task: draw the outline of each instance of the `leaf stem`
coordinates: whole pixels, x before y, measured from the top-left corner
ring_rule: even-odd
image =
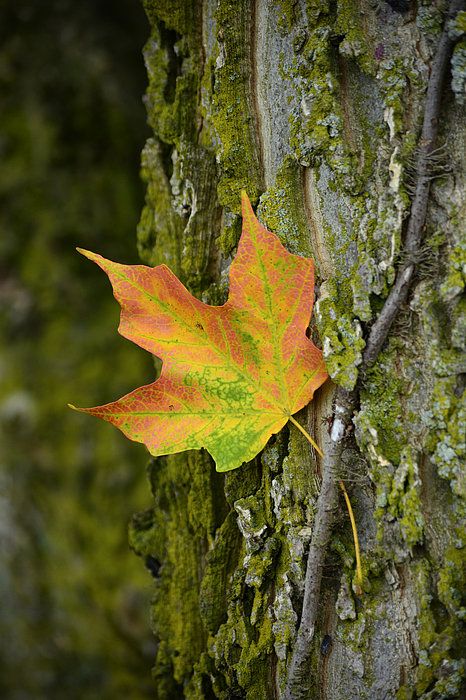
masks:
[[[362,595],[363,590],[362,586],[363,580],[358,534],[354,515],[349,496],[343,481],[339,480],[339,485],[343,493],[351,523],[352,530],[355,549],[356,563],[356,592],[358,595]]]
[[[357,594],[361,595],[363,590],[362,585],[363,581],[360,551],[358,534],[354,515],[350,499],[343,481],[339,480],[339,486],[343,493],[351,524],[355,550],[356,564],[356,580]],[[289,419],[300,431],[304,436],[317,451],[322,458],[323,456],[322,452],[308,432],[290,415]]]
[[[309,434],[292,415],[289,415],[288,418],[298,429],[310,443],[321,457],[324,457],[323,453],[319,447],[313,439]]]

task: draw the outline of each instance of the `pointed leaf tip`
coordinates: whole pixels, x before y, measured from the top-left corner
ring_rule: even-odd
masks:
[[[250,200],[246,191],[247,190],[242,189],[241,192],[241,199],[243,208],[246,206],[251,207],[251,205]]]
[[[76,249],[80,254],[89,259],[93,261],[94,261],[100,256],[97,254],[82,248],[78,247]]]
[[[256,216],[248,195],[245,190],[241,190],[241,197],[243,224],[245,220],[251,220],[251,214],[253,218],[256,219]]]
[[[88,409],[75,406],[74,404],[68,403],[67,402],[67,406],[74,411],[79,412],[84,412],[84,413],[88,412]]]

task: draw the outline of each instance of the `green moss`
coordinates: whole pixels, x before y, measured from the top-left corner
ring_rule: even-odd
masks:
[[[280,13],[278,23],[279,29],[283,32],[288,32],[292,31],[293,27],[295,26],[297,9],[296,4],[293,0],[279,0]]]
[[[466,620],[466,602],[465,598],[466,586],[466,561],[465,542],[457,533],[456,542],[449,546],[446,551],[444,557],[444,562],[439,574],[437,585],[439,598],[445,606],[452,617],[462,621]]]
[[[431,451],[433,462],[437,465],[439,475],[449,480],[453,491],[464,498],[466,494],[466,486],[463,467],[466,454],[465,436],[462,427],[464,426],[466,417],[464,404],[461,393],[458,397],[456,387],[457,383],[456,376],[437,377],[433,390],[430,409],[427,414],[427,424],[430,429],[426,447]]]
[[[238,515],[238,524],[245,538],[248,549],[252,550],[257,549],[258,544],[267,530],[266,515],[264,507],[264,501],[262,489],[253,495],[235,501],[234,507]]]
[[[307,221],[303,205],[302,188],[302,170],[293,156],[286,156],[277,172],[274,185],[268,189],[261,198],[257,213],[262,223],[270,230],[280,237],[281,241],[292,253],[304,256],[312,256],[313,252],[311,248]]]
[[[249,618],[240,604],[236,603],[230,607],[228,622],[220,628],[215,640],[215,654],[218,664],[221,659],[222,666],[216,668],[223,671],[225,682],[230,694],[223,694],[218,697],[234,697],[236,692],[251,700],[267,700],[270,670],[266,661],[273,648],[272,620],[269,612],[265,612],[261,627],[255,632],[250,625]],[[260,598],[260,593],[256,592],[251,599],[251,608],[257,607],[255,600],[256,596]],[[240,688],[246,689],[242,694]]]
[[[250,89],[250,66],[249,62],[250,42],[249,32],[250,6],[245,0],[238,2],[227,0],[218,4],[215,16],[217,31],[218,50],[211,107],[212,122],[220,143],[217,155],[220,168],[218,195],[220,203],[237,215],[241,210],[241,189],[246,190],[253,205],[257,202],[258,196],[263,188],[259,151],[252,114],[252,99]],[[228,255],[236,244],[239,231],[234,219],[226,222],[220,240],[221,247]]]
[[[152,26],[161,21],[170,29],[176,30],[180,34],[191,34],[195,20],[196,3],[192,0],[143,0],[143,5]]]
[[[181,136],[193,141],[196,129],[196,107],[199,78],[199,65],[198,60],[201,50],[200,21],[199,9],[194,2],[186,2],[179,0],[172,2],[155,2],[151,0],[144,0],[144,7],[151,23],[151,36],[144,51],[149,80],[146,96],[149,122],[159,138],[166,143],[179,145]]]
[[[378,75],[383,96],[385,108],[385,119],[389,126],[391,139],[403,132],[405,107],[404,104],[404,96],[406,95],[408,75],[415,81],[417,76],[413,75],[405,58],[398,56],[391,56],[382,61],[379,67]]]
[[[210,632],[207,649],[209,675],[216,697],[227,699],[236,695],[248,698],[268,698],[271,680],[270,661],[276,650],[279,655],[278,677],[283,681],[286,671],[285,660],[291,641],[294,637],[296,616],[291,602],[291,589],[288,580],[291,564],[290,549],[293,545],[282,531],[285,521],[276,519],[278,492],[276,460],[284,454],[284,446],[279,438],[264,451],[264,458],[273,467],[258,473],[257,464],[246,467],[243,472],[232,472],[226,475],[226,491],[228,499],[234,504],[237,515],[230,514],[217,533],[213,546],[207,557],[200,602],[204,621]],[[284,465],[286,479],[295,480],[293,484],[296,502],[308,500],[310,482],[312,475],[309,465],[309,448],[298,431],[293,431],[290,444],[289,465]],[[271,594],[269,574],[272,570],[274,579],[280,582],[273,597],[275,616],[270,606]],[[296,512],[299,521],[304,524],[309,515],[298,508]],[[234,540],[239,533],[235,518],[245,538],[232,542],[227,533],[231,533]],[[297,533],[293,535],[297,546],[300,538]],[[269,529],[275,533],[270,537]]]
[[[375,60],[373,57],[373,52],[368,44],[370,34],[364,25],[365,17],[358,2],[352,0],[338,4],[337,11],[336,25],[334,30],[337,35],[343,35],[344,39],[339,46],[339,53],[346,58],[350,58],[354,59],[363,71],[371,75],[375,73]]]
[[[282,468],[282,474],[275,480],[274,489],[274,495],[279,504],[279,522],[289,525],[294,525],[298,527],[300,523],[304,525],[312,521],[314,510],[314,502],[319,488],[309,444],[295,426],[290,426],[290,431],[287,456],[283,459]],[[296,415],[297,420],[305,424],[305,412]]]
[[[289,560],[285,559],[279,567],[276,578],[277,586],[277,592],[274,602],[274,614],[275,620],[273,624],[274,645],[274,649],[278,659],[278,675],[280,686],[282,686],[286,677],[286,668],[285,666],[287,655],[291,649],[296,636],[296,628],[297,616],[294,610],[291,597],[291,587],[288,576]]]
[[[452,69],[452,79],[451,86],[454,93],[459,104],[464,104],[465,100],[466,86],[466,40],[464,39],[457,43],[454,50],[451,63]]]
[[[466,276],[465,272],[466,258],[466,242],[460,239],[456,244],[452,245],[448,253],[446,264],[446,276],[439,289],[440,297],[446,302],[452,301],[454,298],[462,293],[466,285]]]
[[[257,468],[257,463],[254,461],[246,465],[243,465],[240,469],[225,473],[225,496],[230,506],[233,507],[235,502],[242,498],[246,498],[257,492],[261,484],[261,476]]]
[[[246,583],[255,588],[259,588],[263,585],[267,575],[272,569],[276,561],[276,559],[281,547],[281,540],[277,537],[272,536],[267,539],[264,546],[258,552],[254,552],[250,554],[244,564],[247,568]]]
[[[357,267],[351,277],[351,288],[353,299],[353,307],[355,315],[362,321],[369,321],[372,317],[372,311],[368,289],[369,284],[374,280],[378,272],[375,260],[366,250],[359,250]]]
[[[238,670],[238,677],[243,687],[247,688],[246,695],[246,700],[258,700],[262,698],[265,700],[269,697],[268,687],[270,687],[270,671],[268,667],[267,660],[273,651],[273,639],[271,614],[267,613],[261,626],[258,638],[252,642],[250,649],[248,654],[242,655]]]
[[[432,374],[435,382],[434,391],[434,418],[433,425],[438,416],[439,422],[439,427],[445,427],[446,415],[441,415],[444,410],[442,394],[442,383],[446,382],[444,387],[448,390],[452,383],[453,391],[451,408],[455,409],[459,396],[462,392],[461,386],[455,387],[455,376],[462,372],[462,354],[458,336],[461,326],[461,322],[457,317],[457,305],[462,302],[456,288],[451,296],[445,285],[431,282],[428,278],[420,287],[416,296],[416,307],[419,311],[422,322],[423,332],[427,342],[426,351],[433,370]],[[452,281],[450,262],[450,255],[447,259],[447,274]],[[452,247],[453,256],[458,249]]]
[[[434,5],[430,2],[424,1],[418,9],[416,16],[416,24],[420,31],[425,35],[430,36],[430,38],[435,39],[440,33],[442,31],[444,18],[443,13],[441,8]]]
[[[465,587],[466,563],[462,541],[457,537],[457,544],[447,548],[442,565],[438,574],[431,570],[427,560],[419,560],[411,563],[411,578],[415,586],[417,606],[418,638],[418,661],[415,686],[416,696],[425,700],[432,700],[438,697],[453,698],[458,697],[464,678],[464,660],[460,659],[464,646],[464,640],[460,625],[465,612],[461,605]],[[448,616],[436,617],[434,613],[435,606],[433,600],[435,593],[432,586],[432,580],[437,578],[437,588],[438,598],[445,607]],[[413,687],[402,686],[398,692],[397,698],[410,697]]]
[[[351,390],[356,384],[357,376],[357,366],[362,362],[362,351],[365,346],[360,325],[357,321],[352,321],[346,316],[340,315],[334,323],[332,328],[327,327],[324,331],[323,348],[327,370],[332,378],[340,385]],[[320,304],[320,310],[323,315],[325,304]]]
[[[452,309],[451,314],[451,339],[452,345],[455,349],[462,350],[464,339],[466,336],[466,295],[463,295],[461,298],[457,299],[455,304]]]
[[[466,34],[466,11],[462,10],[457,13],[455,18],[453,22],[450,22],[450,35],[452,35],[456,38],[458,38],[464,34]]]
[[[138,251],[141,258],[145,263],[152,266],[163,263],[167,264],[177,275],[181,275],[181,258],[180,241],[183,224],[182,218],[173,211],[171,204],[171,191],[167,176],[164,171],[160,144],[155,139],[149,139],[142,153],[142,166],[141,175],[147,186],[146,195],[146,205],[143,209],[138,227]]]
[[[400,407],[406,394],[406,383],[400,373],[397,363],[396,343],[392,344],[393,349],[390,353],[390,346],[379,355],[378,362],[368,370],[365,383],[361,393],[361,410],[358,415],[357,422],[361,429],[361,447],[366,447],[371,443],[377,446],[377,453],[393,464],[400,464],[402,446],[404,443],[405,427],[403,423]]]
[[[449,698],[455,700],[463,695],[464,691],[464,681],[466,674],[466,664],[464,660],[450,660],[444,659],[443,670],[445,677],[438,680],[432,688],[421,696],[423,700],[437,700],[437,698]]]
[[[240,541],[240,533],[236,524],[236,516],[231,512],[218,530],[212,547],[206,556],[205,567],[200,590],[200,610],[205,629],[214,635],[225,620],[228,603],[228,580],[236,565]]]
[[[377,488],[375,517],[377,524],[377,536],[381,546],[381,553],[391,551],[395,560],[402,557],[423,539],[424,521],[424,506],[421,496],[421,482],[419,472],[419,455],[414,447],[406,447],[406,434],[410,433],[410,442],[415,445],[420,432],[420,417],[416,414],[417,402],[411,395],[413,378],[418,376],[416,366],[411,364],[409,353],[400,354],[399,341],[393,337],[380,355],[379,362],[367,371],[364,385],[361,390],[361,408],[355,420],[357,440],[362,450],[368,455],[371,466],[371,478]]]
[[[299,113],[291,116],[290,127],[290,144],[299,162],[306,165],[316,164],[323,155],[342,172],[349,174],[349,163],[345,166],[341,149],[342,113],[336,96],[337,83],[333,70],[330,42],[331,30],[326,16],[322,16],[317,21],[302,50],[300,57],[294,59],[294,70],[305,85],[305,94]]]
[[[348,280],[340,284],[337,278],[331,278],[322,286],[320,298],[316,307],[316,320],[323,346],[323,351],[327,369],[331,377],[339,384],[349,389],[353,388],[357,379],[357,366],[362,362],[362,351],[365,346],[365,342],[362,337],[362,330],[360,324],[348,312],[348,308],[351,308],[352,296],[351,290]]]
[[[416,458],[411,448],[407,448],[401,453],[400,463],[393,476],[391,488],[387,498],[388,504],[388,512],[394,517],[399,519],[402,533],[406,543],[410,549],[422,539],[424,520],[422,512],[422,504],[420,498],[420,482]]]
[[[416,596],[418,608],[417,612],[418,624],[418,638],[419,650],[418,655],[419,661],[416,673],[416,689],[418,694],[423,692],[428,686],[433,676],[432,665],[427,652],[436,637],[436,629],[435,620],[432,609],[431,576],[430,567],[426,561],[413,563],[413,581],[415,582]]]
[[[374,74],[373,60],[367,46],[367,33],[361,25],[361,14],[357,2],[341,3],[333,9],[328,2],[307,3],[306,11],[309,30],[305,43],[299,46],[299,51],[295,56],[292,68],[288,69],[288,78],[300,85],[301,102],[290,114],[290,144],[298,161],[304,165],[315,166],[325,161],[332,170],[338,188],[353,193],[360,191],[365,176],[369,175],[373,154],[367,138],[370,128],[353,133],[348,110],[358,109],[356,99],[349,100],[346,91],[354,92],[357,84],[346,85],[347,78],[342,73],[336,56],[335,37],[339,40],[338,50],[344,60],[351,59],[366,73]],[[359,124],[370,123],[366,115],[358,114]]]

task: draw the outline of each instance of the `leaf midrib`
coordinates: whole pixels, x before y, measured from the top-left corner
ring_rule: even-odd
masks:
[[[275,413],[260,409],[240,411],[234,414],[220,411],[190,411],[183,412],[178,410],[174,411],[136,411],[130,409],[118,412],[112,411],[111,416],[123,416],[127,415],[136,416],[146,416],[159,415],[171,418],[176,418],[180,416],[192,415],[207,416],[225,415],[230,417],[233,415],[237,417],[258,415],[284,417],[283,410]],[[102,415],[109,415],[107,412],[101,411]]]

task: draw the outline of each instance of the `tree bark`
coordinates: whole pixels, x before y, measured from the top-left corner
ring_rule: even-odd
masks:
[[[153,134],[142,155],[147,197],[138,233],[140,255],[147,264],[168,263],[194,293],[212,305],[225,302],[227,273],[240,232],[240,190],[247,191],[265,225],[277,234],[291,252],[315,258],[318,273],[316,321],[310,332],[320,338],[331,379],[299,417],[329,457],[333,454],[330,418],[336,387],[356,411],[339,449],[342,471],[333,476],[292,425],[273,438],[257,460],[225,475],[217,474],[207,453],[187,453],[154,460],[149,468],[154,507],[134,517],[129,535],[133,548],[145,559],[156,580],[151,622],[158,642],[154,673],[158,698],[282,698],[303,610],[313,596],[304,595],[307,557],[321,557],[318,614],[310,634],[297,689],[289,697],[335,700],[342,698],[460,698],[463,674],[461,625],[464,584],[464,478],[460,469],[465,440],[461,429],[461,398],[464,387],[462,317],[461,236],[466,206],[464,183],[465,118],[461,103],[464,13],[450,20],[449,38],[454,42],[452,92],[450,74],[442,94],[437,147],[425,160],[421,135],[426,108],[426,90],[448,10],[446,3],[312,2],[144,0],[152,31],[144,52],[150,81],[146,101]],[[316,537],[322,524],[318,499],[338,476],[344,476],[355,510],[363,556],[364,593],[353,587],[354,547],[343,499],[330,498],[331,536]],[[414,280],[384,344],[358,376],[368,338],[399,271],[412,266]],[[410,248],[410,222],[420,175],[428,180],[430,188],[421,248]]]

